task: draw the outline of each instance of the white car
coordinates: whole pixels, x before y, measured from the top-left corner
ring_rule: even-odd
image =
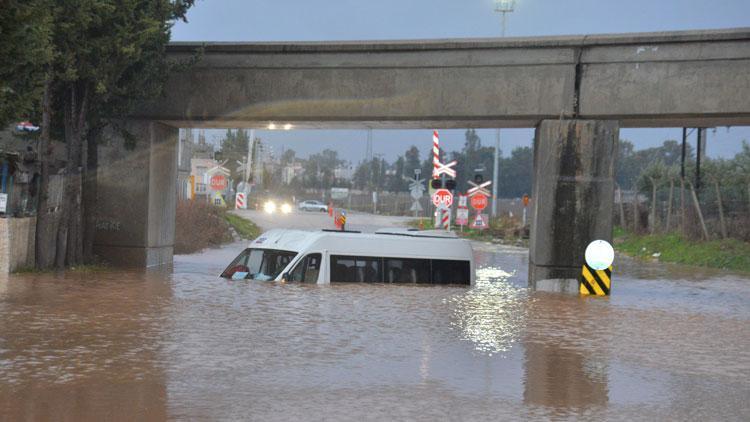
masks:
[[[328,206],[319,201],[313,200],[309,200],[298,203],[298,209],[302,211],[313,211],[328,212]]]

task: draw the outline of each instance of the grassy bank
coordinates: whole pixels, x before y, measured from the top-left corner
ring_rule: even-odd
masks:
[[[698,241],[690,241],[675,233],[650,235],[637,235],[625,232],[618,228],[615,232],[615,249],[630,256],[643,259],[658,259],[658,261],[727,269],[745,272],[750,272],[750,243],[743,242],[735,239],[715,240],[702,242]]]
[[[521,223],[517,218],[502,217],[490,219],[489,228],[482,230],[471,229],[466,226],[462,229],[458,226],[453,226],[452,229],[458,236],[473,240],[516,245],[523,246],[528,246],[528,239],[521,227]],[[408,227],[419,228],[426,230],[434,229],[434,221],[430,218],[422,218],[413,220],[408,223]]]
[[[240,237],[244,239],[254,239],[261,234],[261,229],[251,221],[228,212],[224,212],[224,217],[228,224],[233,227]]]
[[[181,201],[177,204],[175,235],[175,254],[187,254],[196,252],[209,247],[215,247],[233,240],[232,229],[243,239],[253,239],[261,233],[260,228],[250,221],[230,213],[227,209],[217,207],[201,201]]]

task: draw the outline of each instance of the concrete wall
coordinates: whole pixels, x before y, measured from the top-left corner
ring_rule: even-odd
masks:
[[[152,266],[171,263],[173,251],[176,197],[174,185],[177,178],[177,129],[155,122],[133,120],[127,123],[126,128],[135,141],[133,145],[128,145],[125,139],[118,132],[108,131],[104,134],[105,143],[99,147],[99,166],[97,176],[97,198],[93,208],[96,214],[96,228],[94,244],[95,253],[106,261],[123,266]]]
[[[29,217],[25,218],[0,218],[0,274],[6,274],[24,268],[30,268],[34,266],[35,237],[36,221],[36,217]]]
[[[299,127],[535,127],[542,119],[565,118],[617,119],[621,126],[681,126],[750,124],[750,29],[641,34],[497,39],[305,43],[207,43],[202,60],[188,72],[176,74],[170,79],[165,99],[141,108],[135,117],[162,121],[178,127],[264,127],[270,123],[291,123]],[[187,59],[201,43],[173,43],[167,48],[172,59]]]

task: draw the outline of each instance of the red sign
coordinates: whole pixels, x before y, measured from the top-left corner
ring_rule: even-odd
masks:
[[[486,208],[488,204],[488,197],[480,193],[478,193],[470,198],[470,203],[473,208],[477,210],[482,210]]]
[[[452,206],[453,202],[453,195],[449,190],[445,189],[439,189],[435,191],[432,197],[432,201],[435,206],[438,207],[442,205],[446,207]]]
[[[221,175],[215,175],[211,177],[210,182],[211,189],[216,191],[220,191],[226,189],[228,182],[225,176]]]

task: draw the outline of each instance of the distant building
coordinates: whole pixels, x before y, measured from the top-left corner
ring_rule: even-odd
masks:
[[[352,180],[353,176],[354,176],[355,170],[351,163],[346,163],[334,169],[334,177],[337,179],[347,180]]]
[[[191,170],[191,162],[195,146],[193,139],[193,129],[180,129],[178,138],[177,189],[178,199],[190,199],[192,192],[190,180]]]
[[[282,184],[288,185],[291,184],[295,177],[300,177],[304,173],[304,169],[301,162],[296,161],[283,167],[281,173]]]
[[[209,188],[208,189],[209,180],[208,171],[213,168],[218,166],[218,162],[210,158],[193,158],[190,160],[191,164],[190,178],[192,178],[194,185],[194,193],[196,197],[201,197],[205,199],[210,195]]]

